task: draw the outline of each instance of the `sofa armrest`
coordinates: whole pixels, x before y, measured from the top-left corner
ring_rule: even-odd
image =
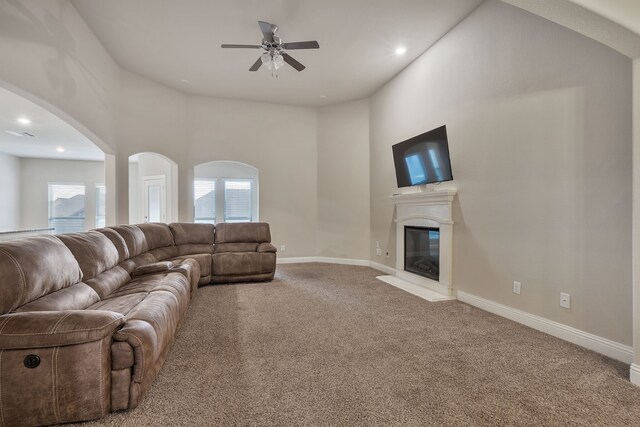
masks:
[[[71,345],[97,341],[111,335],[125,323],[125,317],[118,313],[109,311],[89,310],[70,310],[66,311],[46,311],[13,313],[0,316],[0,350],[41,348]]]
[[[276,253],[277,251],[276,247],[274,246],[270,243],[260,243],[258,246],[257,251],[262,253],[267,252]]]
[[[174,266],[173,262],[169,261],[161,261],[163,262],[158,262],[151,264],[140,266],[134,270],[131,274],[132,278],[136,277],[150,274],[154,274],[164,272],[171,270]]]

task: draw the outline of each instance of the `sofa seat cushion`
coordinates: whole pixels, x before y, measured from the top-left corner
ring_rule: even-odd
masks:
[[[196,261],[199,265],[200,269],[200,277],[204,277],[211,274],[211,263],[212,255],[208,253],[204,253],[202,254],[193,254],[185,256],[176,257],[169,260],[175,264],[179,264],[183,263],[186,259],[192,259]]]
[[[126,295],[116,296],[105,299],[89,307],[88,310],[99,310],[112,311],[121,314],[125,316],[145,298],[148,293],[144,292],[134,293]]]
[[[84,283],[80,282],[67,288],[62,289],[35,300],[18,308],[15,312],[40,311],[82,310],[99,301],[100,297],[91,287]]]
[[[135,362],[133,368],[132,381],[130,389],[129,407],[135,407],[139,403],[140,397],[151,384],[163,363],[167,352],[173,340],[181,319],[186,311],[189,299],[189,292],[185,291],[181,296],[165,290],[153,290],[127,315],[127,321],[123,328],[114,334],[114,341],[128,343],[132,348]],[[186,282],[186,276],[179,274],[175,274],[167,279]]]
[[[275,253],[263,253],[231,252],[229,253],[221,253],[212,255],[212,275],[216,276],[225,275],[246,275],[268,273],[274,271],[275,261]]]
[[[161,290],[171,292],[178,296],[191,292],[190,281],[184,274],[177,272],[164,272],[135,278],[128,283],[124,285],[111,295],[109,299],[141,293],[147,294],[151,292]]]

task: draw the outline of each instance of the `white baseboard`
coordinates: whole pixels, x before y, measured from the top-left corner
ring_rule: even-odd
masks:
[[[457,291],[457,296],[458,300],[538,330],[564,340],[578,345],[623,362],[630,363],[633,361],[633,348],[629,346],[597,336],[575,328],[538,316],[461,291]],[[636,376],[637,384],[640,384],[640,366],[634,365],[637,367]]]
[[[370,260],[352,259],[339,258],[325,257],[316,257],[299,257],[281,258],[277,258],[276,263],[279,264],[306,263],[313,263],[311,262],[321,263],[342,264],[347,265],[370,266]]]
[[[301,263],[305,263],[318,262],[317,259],[319,257],[293,257],[285,258],[277,257],[276,262],[276,264],[286,264]]]
[[[348,265],[367,266],[390,275],[396,275],[396,269],[370,260],[355,259],[324,257],[312,256],[314,257],[296,257],[282,258],[278,257],[276,261],[277,264],[307,263],[317,262],[324,263],[328,263]]]
[[[630,368],[630,382],[636,385],[640,386],[640,365],[633,363]]]
[[[372,261],[369,261],[369,265],[370,267],[383,272],[389,275],[396,275],[396,269],[392,267],[387,266],[383,264]]]

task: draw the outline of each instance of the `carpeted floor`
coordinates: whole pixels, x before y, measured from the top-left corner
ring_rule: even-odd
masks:
[[[138,408],[115,414],[89,425],[137,426],[280,425],[349,425],[546,426],[593,425],[620,426],[640,425],[640,390],[628,382],[629,366],[456,301],[431,303],[374,279],[380,273],[370,268],[324,264],[280,265],[273,283],[201,287],[187,314],[162,371]]]

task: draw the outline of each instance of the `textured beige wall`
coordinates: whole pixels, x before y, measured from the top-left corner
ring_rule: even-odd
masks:
[[[454,285],[457,289],[626,344],[632,342],[631,271],[631,61],[617,52],[562,27],[501,2],[488,1],[371,98],[371,199],[372,243],[380,239],[392,255],[385,264],[395,265],[394,209],[389,197],[396,190],[391,149],[392,144],[446,123],[449,133],[453,173],[460,192],[454,205]],[[559,292],[570,292],[573,306],[568,310],[559,307]],[[514,279],[523,282],[520,297],[510,292]]]
[[[317,252],[318,256],[359,259],[368,259],[369,255],[370,228],[369,183],[369,109],[368,100],[361,100],[318,109],[318,241]]]
[[[206,97],[189,97],[187,112],[188,121],[184,138],[188,143],[181,146],[184,156],[181,166],[193,170],[193,166],[209,161],[228,160],[240,162],[258,168],[260,180],[260,220],[270,223],[273,242],[279,249],[283,243],[286,247],[286,252],[279,252],[278,257],[314,256],[316,252],[317,210],[317,109],[255,102],[218,99]],[[193,218],[193,191],[181,184],[181,200],[186,197],[188,202],[181,204],[181,209],[188,213],[188,218]]]

